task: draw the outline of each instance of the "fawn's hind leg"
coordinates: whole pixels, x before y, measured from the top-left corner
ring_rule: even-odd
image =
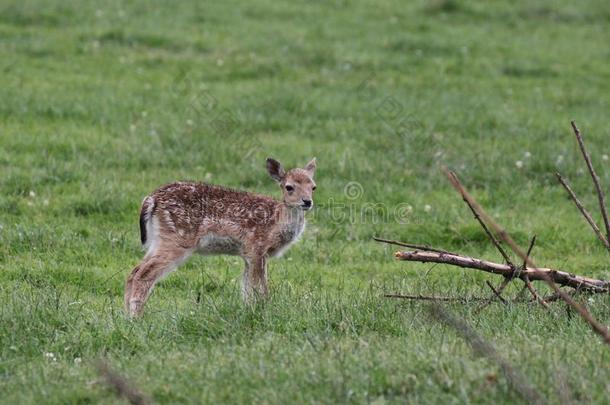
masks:
[[[160,248],[145,257],[140,264],[135,267],[132,271],[126,282],[125,295],[125,302],[126,308],[130,316],[137,316],[141,314],[145,303],[149,296],[155,284],[164,276],[173,270],[189,257],[192,252],[186,249],[177,247],[169,248]]]

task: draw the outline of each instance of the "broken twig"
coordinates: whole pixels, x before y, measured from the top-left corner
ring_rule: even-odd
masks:
[[[556,173],[557,178],[561,184],[566,190],[573,201],[591,227],[598,238],[606,248],[610,251],[610,244],[609,240],[605,237],[598,226],[595,222],[591,215],[586,209],[576,195],[566,180],[562,177],[560,173]]]
[[[594,184],[597,194],[601,213],[606,231],[606,240],[610,241],[610,221],[605,201],[604,193],[599,181],[599,178],[594,168],[590,157],[587,151],[581,134],[574,121],[570,121],[576,138]]]
[[[413,300],[432,301],[455,302],[464,302],[481,301],[485,299],[478,297],[472,297],[468,298],[462,297],[446,297],[428,296],[424,296],[420,294],[416,295],[394,294],[385,294],[384,297],[388,298],[392,298]]]

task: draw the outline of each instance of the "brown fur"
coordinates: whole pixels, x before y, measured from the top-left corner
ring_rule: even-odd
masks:
[[[139,315],[156,282],[177,267],[193,253],[200,253],[205,255],[224,254],[241,256],[245,262],[242,292],[246,300],[258,295],[264,296],[268,295],[266,263],[269,257],[277,255],[297,239],[305,226],[304,211],[311,208],[312,193],[315,188],[313,177],[315,170],[315,158],[303,169],[298,168],[285,172],[278,161],[267,159],[267,171],[279,184],[283,192],[282,202],[266,196],[203,183],[185,182],[174,183],[161,187],[143,200],[140,217],[141,239],[147,250],[145,257],[132,271],[127,281],[125,291],[125,305],[131,315]]]

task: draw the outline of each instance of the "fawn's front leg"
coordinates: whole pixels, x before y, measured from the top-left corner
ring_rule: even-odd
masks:
[[[245,301],[248,302],[257,297],[267,297],[268,293],[267,278],[267,268],[266,270],[267,260],[265,255],[256,254],[244,257],[245,267],[243,276],[242,295]]]

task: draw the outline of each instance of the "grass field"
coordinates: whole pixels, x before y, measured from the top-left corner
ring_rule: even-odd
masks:
[[[557,169],[569,178],[584,203],[599,217],[591,182],[570,130],[569,119],[578,121],[607,192],[610,184],[610,48],[610,11],[606,1],[477,2],[463,1],[232,1],[219,2],[4,0],[0,12],[0,403],[115,403],[116,397],[95,372],[94,362],[103,357],[156,402],[307,403],[522,403],[495,363],[474,355],[466,342],[451,329],[431,319],[424,304],[383,299],[384,292],[488,297],[487,275],[448,267],[394,262],[391,247],[371,242],[374,234],[432,245],[498,261],[498,255],[438,168],[442,163],[456,170],[470,191],[523,246],[537,234],[536,262],[593,277],[610,278],[609,257],[553,177]],[[270,261],[271,300],[245,308],[238,293],[242,262],[234,257],[194,258],[157,286],[142,320],[128,321],[122,309],[123,280],[141,257],[137,222],[140,200],[159,185],[179,179],[199,180],[280,196],[263,166],[268,155],[291,167],[318,157],[316,206],[303,239],[282,258]],[[567,392],[575,402],[607,403],[610,386],[610,351],[578,316],[569,316],[564,304],[555,303],[549,312],[536,305],[495,303],[478,314],[475,303],[445,305],[491,342],[551,403]],[[579,299],[605,324],[610,324],[609,296]],[[516,283],[506,296],[518,293]]]

